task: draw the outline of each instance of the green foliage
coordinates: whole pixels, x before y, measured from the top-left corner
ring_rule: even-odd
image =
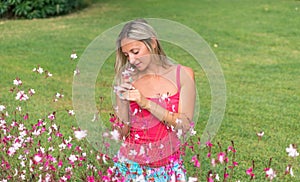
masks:
[[[20,18],[25,18],[29,19],[38,18],[43,18],[60,15],[67,14],[73,11],[82,8],[88,3],[84,0],[5,0],[0,2],[0,17],[11,18],[15,17]]]

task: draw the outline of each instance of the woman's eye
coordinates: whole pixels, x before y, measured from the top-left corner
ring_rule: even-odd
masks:
[[[140,52],[138,51],[133,51],[133,54],[138,54]]]

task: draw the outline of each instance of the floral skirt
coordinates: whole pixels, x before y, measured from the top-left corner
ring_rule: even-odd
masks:
[[[147,166],[142,166],[135,162],[127,159],[123,160],[115,163],[114,165],[116,168],[116,175],[121,175],[126,178],[125,179],[126,182],[133,181],[143,182],[150,181],[160,182],[179,181],[186,181],[186,170],[184,169],[183,162],[182,160],[178,160],[171,163],[173,164],[168,164],[168,165],[155,168]]]

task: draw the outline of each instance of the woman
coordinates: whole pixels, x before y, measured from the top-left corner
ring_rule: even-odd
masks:
[[[144,20],[135,20],[126,24],[123,28],[117,40],[117,51],[115,69],[118,85],[115,89],[116,93],[116,114],[118,118],[122,123],[118,129],[122,137],[123,142],[118,155],[119,161],[115,163],[116,171],[116,175],[125,177],[126,181],[186,181],[185,171],[181,157],[181,144],[180,140],[189,129],[193,118],[195,101],[195,88],[194,77],[192,69],[181,65],[176,65],[169,61],[164,52],[153,28]]]

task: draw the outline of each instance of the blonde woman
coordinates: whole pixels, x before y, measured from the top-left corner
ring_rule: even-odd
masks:
[[[117,45],[115,69],[117,79],[116,94],[116,113],[118,120],[123,123],[117,127],[121,135],[123,143],[118,154],[119,160],[115,163],[116,171],[116,176],[121,176],[127,181],[186,181],[186,171],[183,165],[181,146],[181,139],[189,129],[194,115],[195,97],[195,88],[194,77],[192,69],[178,64],[173,64],[166,56],[154,30],[144,19],[139,19],[127,23],[120,33],[116,43]]]

